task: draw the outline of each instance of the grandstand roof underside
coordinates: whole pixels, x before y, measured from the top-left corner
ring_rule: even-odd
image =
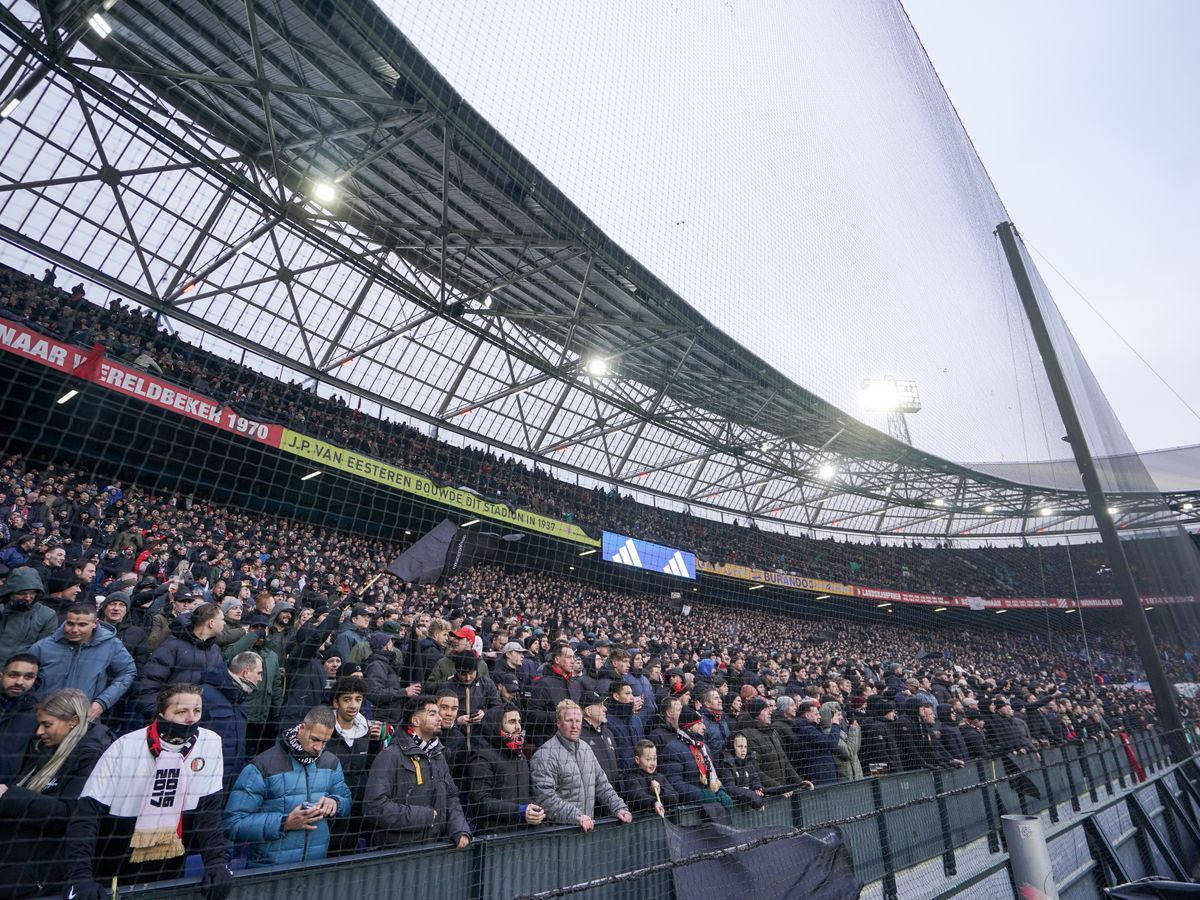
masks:
[[[251,357],[457,434],[607,482],[702,507],[812,528],[901,536],[968,535],[980,538],[1091,531],[1094,525],[1079,489],[1021,483],[1021,472],[984,473],[929,455],[859,422],[788,379],[715,328],[614,243],[470,108],[373,4],[362,2],[200,0],[125,0],[106,13],[114,33],[56,50],[42,39],[44,24],[18,0],[2,11],[5,39],[50,62],[52,73],[3,126],[13,139],[0,188],[0,236],[162,313],[184,334],[251,351]],[[1139,526],[1181,521],[1155,493],[1113,497],[1123,524]],[[338,198],[323,208],[309,199],[317,181],[336,182]],[[608,360],[611,374],[593,378],[585,367],[594,356]],[[825,462],[837,467],[832,480],[818,474]]]

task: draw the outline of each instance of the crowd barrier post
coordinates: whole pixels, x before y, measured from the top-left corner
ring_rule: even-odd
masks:
[[[988,795],[988,788],[981,787],[980,792],[985,808],[985,813],[987,828],[987,840],[989,853],[994,854],[1000,852],[1001,848],[998,833],[998,825],[991,800]],[[979,758],[976,762],[977,780],[981,785],[989,779],[985,760]]]
[[[1051,776],[1051,767],[1059,764],[1054,762],[1046,763],[1046,757],[1049,751],[1049,748],[1043,752],[1042,778],[1047,802],[1047,808],[1051,824],[1057,824],[1060,818]]]
[[[1106,759],[1106,747],[1107,739],[1105,738],[1102,743],[1098,741],[1095,747],[1095,757],[1101,772],[1104,787],[1108,796],[1114,796],[1115,794],[1109,769],[1108,763]]]
[[[890,837],[886,821],[882,811],[884,807],[882,792],[882,781],[877,777],[872,779],[872,795],[876,816],[875,816],[884,870],[882,882],[884,900],[898,900],[899,896],[897,888],[894,859],[891,847]]]
[[[933,776],[937,807],[942,836],[943,848],[942,858],[944,875],[948,877],[956,875],[957,871],[954,842],[946,799],[942,795],[945,789],[943,772],[935,770]]]
[[[1093,804],[1099,802],[1099,798],[1096,781],[1093,768],[1090,763],[1088,751],[1088,743],[1079,744],[1077,751],[1078,753],[1078,758],[1090,799]]]

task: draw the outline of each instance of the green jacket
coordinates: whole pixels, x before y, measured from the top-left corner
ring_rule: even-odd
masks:
[[[253,629],[247,629],[247,633],[238,640],[222,649],[223,658],[228,662],[236,655],[247,650],[253,650],[263,658],[264,671],[262,681],[244,700],[242,707],[248,722],[260,724],[278,721],[281,714],[284,696],[284,688],[280,660],[275,651],[267,644],[261,647],[254,647],[259,634]]]

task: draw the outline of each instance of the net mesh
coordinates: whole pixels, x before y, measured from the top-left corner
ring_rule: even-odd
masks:
[[[0,306],[0,664],[4,664],[0,718],[0,894],[227,891],[291,896],[392,890],[398,878],[432,896],[714,897],[750,887],[763,896],[923,896],[1000,886],[1025,877],[1002,816],[1033,816],[1048,835],[1052,877],[1081,895],[1152,872],[1184,878],[1196,856],[1200,771],[1168,760],[1192,742],[1198,569],[1186,494],[1163,497],[1116,419],[1023,247],[1020,251],[1081,419],[1138,596],[1126,604],[1096,526],[996,228],[1007,216],[899,5],[674,9],[425,3],[319,11],[312,4],[153,10],[132,0],[88,18],[51,23],[73,52],[42,68],[45,22],[31,4],[4,5]],[[920,389],[920,413],[859,409],[861,384],[889,374]],[[1181,723],[1154,705],[1134,632],[1147,618]],[[512,144],[494,143],[467,113],[435,113],[453,90]],[[252,74],[208,75],[204,53],[235,57],[242,47]],[[709,321],[679,338],[678,298]],[[772,402],[780,393],[808,416],[786,429]],[[638,263],[619,268],[605,238]],[[715,329],[737,344],[703,343]]]

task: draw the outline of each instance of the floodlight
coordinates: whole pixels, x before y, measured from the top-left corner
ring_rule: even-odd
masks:
[[[75,389],[69,390],[63,395],[56,400],[56,403],[60,405],[64,404],[68,402],[78,395],[79,391]]]
[[[493,297],[490,293],[485,296],[483,300],[482,305],[484,309],[490,309],[493,304]]]
[[[945,503],[944,499],[940,497],[935,497],[932,502],[935,507],[944,507]]]
[[[336,200],[337,196],[337,188],[333,183],[326,181],[319,181],[314,183],[312,190],[313,199],[323,204],[329,204]]]
[[[919,412],[922,408],[915,380],[901,380],[885,377],[865,380],[862,384],[862,400],[866,410],[880,412],[909,414]]]
[[[749,591],[753,591],[761,589],[766,585],[759,583],[748,588]]]
[[[983,509],[984,512],[989,514],[994,512],[995,507],[989,504],[984,506]]]
[[[595,548],[593,548],[584,551],[578,554],[581,557],[588,556],[596,553],[597,552]]]
[[[0,119],[4,119],[10,116],[21,102],[21,97],[14,94],[2,108],[0,108]]]
[[[477,524],[481,521],[479,518],[475,518],[463,523],[461,527],[468,527]]]
[[[818,470],[819,477],[824,480],[832,480],[837,473],[836,467],[827,463],[820,466]]]
[[[934,614],[935,613],[940,613],[946,611],[947,607],[938,607],[933,609]]]
[[[300,481],[308,481],[314,478],[319,476],[321,474],[320,470],[315,470],[301,477]]]
[[[100,13],[95,13],[89,18],[88,23],[95,33],[102,39],[107,38],[112,32],[112,27]]]
[[[1118,514],[1119,510],[1117,508],[1109,506],[1107,510],[1108,515],[1112,516]]]
[[[602,357],[594,357],[587,361],[585,368],[588,374],[595,378],[599,378],[603,377],[609,373],[609,365],[607,360]]]
[[[1192,502],[1184,502],[1181,506],[1182,511],[1188,511],[1192,510],[1193,506]]]
[[[1043,507],[1040,511],[1040,515],[1044,517],[1048,517],[1053,515],[1054,510],[1050,507]]]

